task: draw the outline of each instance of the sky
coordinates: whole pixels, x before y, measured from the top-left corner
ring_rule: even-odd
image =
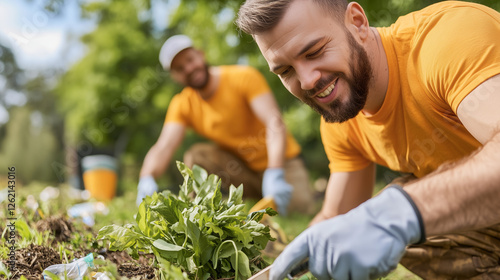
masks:
[[[43,1],[32,0],[29,4],[27,1],[11,0],[0,0],[0,39],[2,43],[11,48],[15,55],[18,62],[19,66],[27,70],[42,70],[48,67],[53,67],[54,63],[58,66],[63,66],[71,63],[81,58],[84,53],[84,48],[78,41],[78,37],[71,38],[71,34],[82,34],[90,31],[94,28],[94,24],[90,21],[84,22],[80,21],[78,14],[79,12],[78,7],[74,1],[67,1],[62,14],[57,16],[45,10],[41,2]],[[64,50],[67,45],[71,45],[70,52],[66,54]]]
[[[28,72],[32,71],[36,72],[55,67],[65,69],[69,68],[72,64],[84,57],[85,53],[85,46],[79,42],[79,36],[92,31],[95,27],[95,23],[89,20],[82,21],[79,16],[80,11],[76,1],[66,0],[62,14],[55,15],[44,9],[42,0],[0,0],[0,43],[10,48],[13,52],[19,66]],[[156,28],[162,29],[166,27],[169,11],[173,11],[175,7],[179,4],[179,0],[153,0],[153,21]],[[22,106],[25,99],[21,93],[9,92],[6,99],[13,105]],[[8,112],[0,105],[0,124],[8,122]]]

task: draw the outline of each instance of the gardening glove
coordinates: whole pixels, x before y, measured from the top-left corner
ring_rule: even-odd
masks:
[[[138,186],[138,190],[136,202],[136,205],[139,206],[142,201],[146,196],[150,196],[155,192],[158,190],[158,186],[155,180],[152,176],[148,175],[140,178]]]
[[[265,170],[263,177],[262,189],[263,197],[267,197],[268,196],[272,197],[278,209],[279,214],[286,216],[287,214],[287,210],[292,194],[293,188],[285,181],[284,176],[284,168],[269,168]]]
[[[270,273],[270,279],[274,280],[283,279],[292,268],[309,257],[309,271],[319,279],[371,279],[383,276],[395,269],[404,252],[407,245],[425,241],[425,233],[420,213],[408,194],[400,186],[392,186],[345,214],[321,222],[307,229],[288,245],[273,264]]]

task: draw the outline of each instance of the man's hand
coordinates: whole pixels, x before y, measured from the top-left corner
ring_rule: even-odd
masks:
[[[287,210],[292,194],[293,188],[285,181],[284,176],[284,168],[269,168],[264,171],[262,189],[263,197],[271,196],[274,200],[277,206],[279,214],[287,216]]]
[[[389,187],[389,188],[347,213],[321,222],[307,229],[288,245],[279,257],[274,261],[270,274],[270,279],[274,280],[283,279],[291,269],[305,259],[309,257],[309,271],[319,279],[372,279],[385,275],[395,268],[403,255],[407,245],[424,241],[425,237],[422,220],[418,210],[407,193],[399,186]]]
[[[138,186],[138,190],[136,202],[136,205],[139,206],[142,201],[146,196],[150,196],[155,192],[158,190],[158,186],[155,180],[152,176],[145,176],[140,178]]]

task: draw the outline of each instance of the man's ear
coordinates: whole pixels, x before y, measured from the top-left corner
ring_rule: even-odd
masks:
[[[365,13],[362,7],[358,3],[354,2],[350,2],[346,10],[345,22],[346,26],[356,38],[356,36],[363,41],[368,38],[369,30],[369,23]]]

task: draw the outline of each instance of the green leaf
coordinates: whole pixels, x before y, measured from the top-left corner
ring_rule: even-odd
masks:
[[[158,259],[158,263],[160,267],[160,273],[164,276],[160,279],[169,280],[187,280],[189,279],[187,274],[186,273],[182,271],[182,269],[174,265],[168,261],[162,258]]]
[[[252,274],[251,273],[250,269],[249,260],[246,254],[241,251],[238,251],[238,270],[241,275],[244,279],[251,277]]]
[[[226,259],[222,259],[224,260],[221,260],[221,270],[227,272],[231,271],[232,267],[230,261]]]
[[[136,216],[136,221],[139,228],[141,232],[147,235],[149,231],[148,224],[148,222],[150,219],[148,212],[149,212],[147,208],[147,204],[145,200],[143,200],[143,202],[139,205],[138,212]]]
[[[225,234],[223,230],[215,224],[211,222],[207,222],[209,223],[205,223],[205,227],[206,226],[210,229],[215,233],[219,235],[220,238],[224,238],[225,236]]]
[[[231,206],[236,204],[240,204],[242,203],[243,191],[243,185],[241,185],[237,188],[232,185],[230,187],[228,202],[227,201],[228,206]]]
[[[231,236],[234,236],[237,240],[241,242],[246,246],[252,241],[251,231],[245,229],[241,227],[233,225],[228,225],[224,227],[229,230],[231,232]]]
[[[156,212],[166,219],[169,224],[173,224],[179,221],[179,218],[181,211],[189,206],[184,202],[172,196],[170,196],[166,198],[165,199],[163,203],[165,204],[159,204],[151,207],[151,210]]]
[[[151,240],[147,237],[140,233],[125,227],[114,225],[102,227],[98,233],[97,240],[102,238],[110,241],[110,250],[118,250],[122,251],[133,246],[140,241],[147,244],[147,243],[151,244]]]
[[[179,161],[177,161],[177,167],[184,179],[183,183],[180,187],[180,192],[179,196],[184,199],[188,199],[190,194],[194,189],[195,181],[194,183],[193,176],[194,178],[192,171],[183,163]]]
[[[198,265],[202,265],[206,263],[210,258],[214,249],[211,245],[211,242],[208,240],[206,235],[202,234],[200,230],[195,223],[194,223],[189,220],[185,221],[187,228],[187,233],[193,245],[193,248],[195,252],[195,261]]]
[[[208,178],[208,174],[206,170],[201,167],[197,165],[194,165],[192,171],[194,180],[195,180],[197,184],[201,186],[207,179]]]
[[[175,244],[173,244],[169,243],[162,239],[158,239],[154,241],[152,245],[160,250],[165,251],[169,251],[176,252],[184,249],[184,248]]]
[[[242,251],[238,251],[237,253],[232,255],[230,259],[231,263],[231,264],[235,270],[236,274],[236,278],[239,278],[240,276],[244,279],[250,278],[251,274],[248,256],[243,252]]]
[[[31,240],[33,239],[33,234],[30,229],[28,225],[24,220],[20,219],[16,221],[15,227],[18,233],[22,239]]]
[[[53,273],[49,271],[44,270],[43,273],[44,274],[48,276],[53,280],[60,280],[60,277]]]
[[[4,275],[5,277],[10,278],[11,275],[8,269],[3,262],[0,262],[0,275]]]
[[[201,184],[197,192],[196,199],[195,197],[194,204],[199,205],[204,205],[208,207],[209,209],[213,209],[215,208],[212,202],[213,197],[215,194],[217,188],[219,188],[219,180],[218,176],[211,174],[207,179],[206,181]]]
[[[215,217],[216,220],[227,220],[228,224],[229,222],[238,221],[243,221],[245,218],[245,214],[242,210],[244,209],[245,205],[241,204],[237,205],[233,205],[228,209],[222,212]]]
[[[212,199],[211,205],[213,205],[214,206],[210,209],[214,210],[214,211],[219,209],[222,199],[222,194],[220,188],[221,184],[220,179],[217,183],[217,187],[214,192],[214,196],[213,194]]]

